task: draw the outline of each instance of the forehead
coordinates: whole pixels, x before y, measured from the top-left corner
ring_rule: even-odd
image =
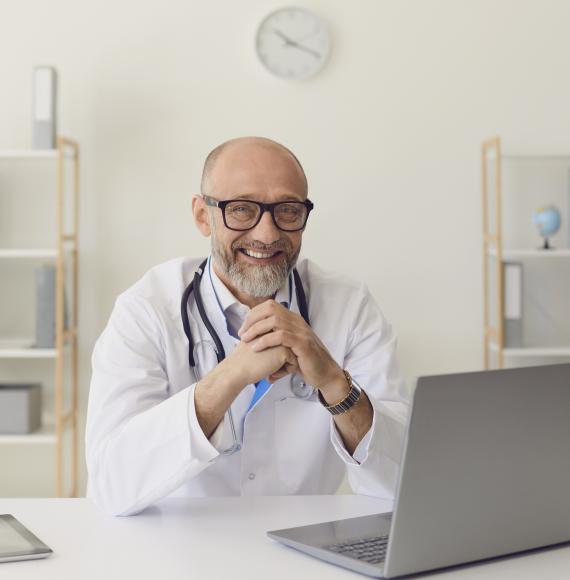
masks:
[[[217,196],[222,195],[225,199],[229,199],[246,196],[264,201],[272,201],[280,199],[305,199],[307,194],[304,175],[295,159],[285,150],[273,145],[257,144],[242,144],[229,146],[221,153],[212,169],[210,180],[211,189]]]

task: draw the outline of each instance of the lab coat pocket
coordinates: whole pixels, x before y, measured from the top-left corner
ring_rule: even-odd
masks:
[[[283,494],[318,493],[323,464],[329,451],[329,437],[330,421],[329,416],[318,401],[301,399],[296,397],[285,397],[275,401],[274,405],[275,419],[275,442],[277,469],[281,489]]]

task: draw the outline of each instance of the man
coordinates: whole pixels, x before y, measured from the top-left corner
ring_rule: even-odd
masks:
[[[395,488],[407,409],[406,397],[395,357],[396,342],[390,327],[365,286],[324,271],[308,260],[298,260],[302,236],[312,205],[307,199],[307,178],[298,160],[287,148],[266,138],[239,138],[220,145],[206,158],[200,195],[192,199],[194,220],[202,235],[211,237],[212,255],[200,269],[201,259],[177,258],[150,270],[139,282],[119,296],[110,319],[95,348],[87,424],[88,495],[105,510],[116,515],[131,515],[170,494],[195,496],[315,494],[335,493],[345,473],[354,492],[392,498]],[[306,294],[308,324],[301,315],[303,299],[299,291]],[[201,277],[189,289],[197,269]],[[200,313],[200,296],[206,320]]]

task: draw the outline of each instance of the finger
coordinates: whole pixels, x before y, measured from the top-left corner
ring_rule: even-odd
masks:
[[[269,382],[272,384],[276,382],[278,380],[286,376],[290,373],[284,369],[285,370],[280,370],[272,374],[268,377]]]
[[[296,329],[293,331],[279,329],[265,334],[254,341],[250,343],[254,352],[259,352],[271,347],[280,346],[290,348],[296,358],[307,352],[310,341],[305,333]]]
[[[271,299],[266,301],[250,310],[244,322],[238,331],[239,336],[250,328],[253,324],[278,313],[288,312],[288,310],[274,300]]]
[[[291,349],[287,348],[287,355],[285,365],[291,367],[292,369],[296,369],[299,368],[298,365],[298,360],[297,358]]]
[[[286,376],[291,374],[300,373],[300,370],[297,364],[287,362],[287,363],[277,371],[273,373],[268,377],[270,382],[274,382]]]
[[[295,370],[291,365],[287,364],[285,364],[278,370],[271,374],[269,378],[273,380],[274,381],[284,377],[295,372]]]
[[[300,368],[295,364],[296,365],[291,364],[287,364],[286,366],[285,364],[285,370],[287,373],[288,374],[300,373]]]
[[[276,329],[281,325],[277,317],[273,315],[255,323],[247,330],[241,333],[240,335],[241,341],[248,342],[257,337],[268,333]]]
[[[284,344],[284,339],[285,331],[279,330],[278,331],[270,332],[258,338],[255,342],[251,343],[252,345],[252,350],[255,352],[260,352],[266,349],[279,346],[288,346]]]

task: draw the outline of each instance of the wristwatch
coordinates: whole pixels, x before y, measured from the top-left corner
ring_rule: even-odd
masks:
[[[348,395],[340,402],[334,405],[330,405],[325,401],[319,389],[318,394],[319,400],[326,409],[333,415],[338,415],[346,412],[357,403],[360,398],[362,391],[360,387],[347,371],[343,368],[343,372],[350,388]]]

